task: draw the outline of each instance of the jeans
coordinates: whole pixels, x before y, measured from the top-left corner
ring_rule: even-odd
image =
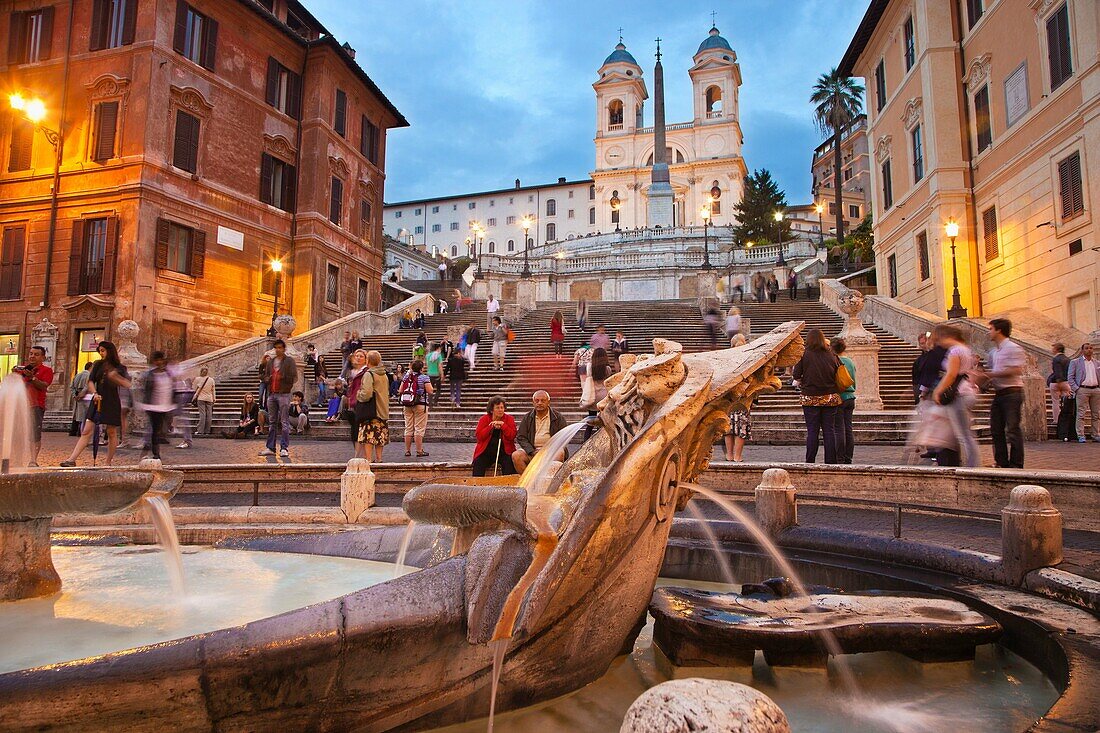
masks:
[[[1090,387],[1080,386],[1076,392],[1077,405],[1076,428],[1078,436],[1082,437],[1086,435],[1084,418],[1087,412],[1091,412],[1091,427],[1094,440],[1100,440],[1100,387]]]
[[[462,380],[450,380],[450,393],[452,402],[456,405],[460,405],[461,399]]]
[[[289,418],[289,407],[291,395],[287,393],[270,393],[267,400],[267,410],[269,430],[266,444],[268,449],[274,452],[276,443],[277,431],[281,449],[286,450],[289,446],[290,423]]]
[[[789,297],[792,301],[797,299],[797,285],[788,287],[788,293]]]
[[[993,399],[990,412],[990,423],[994,449],[995,466],[1002,468],[1024,468],[1024,443],[1020,424],[1024,395],[1022,388],[997,391]]]
[[[198,427],[196,432],[203,435],[210,434],[212,429],[212,415],[213,401],[200,401],[197,402],[199,417]]]
[[[439,396],[441,392],[442,376],[429,376],[429,379],[434,389],[433,394],[428,397],[429,403],[432,407],[438,404]]]
[[[159,439],[165,432],[167,421],[170,413],[153,411],[151,410],[147,412],[149,423],[149,444],[153,458],[160,458],[160,444]]]
[[[324,379],[320,379],[317,381],[318,397],[317,403],[322,405],[327,403],[327,385]]]
[[[839,447],[837,422],[840,406],[825,406],[821,407],[803,406],[803,411],[807,429],[805,458],[807,463],[815,463],[819,444],[819,430],[823,433],[824,441],[825,464],[838,464]]]
[[[856,399],[845,399],[838,409],[837,431],[839,464],[851,464],[853,460],[854,447],[853,416]]]
[[[980,454],[978,444],[971,426],[972,422],[972,409],[976,399],[976,395],[970,394],[959,394],[954,401],[947,405],[947,415],[950,421],[957,441],[964,458],[963,466],[974,468],[980,466]]]

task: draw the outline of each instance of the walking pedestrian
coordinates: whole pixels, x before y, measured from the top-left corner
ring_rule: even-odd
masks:
[[[472,373],[476,367],[476,355],[481,339],[481,332],[475,325],[471,324],[465,335],[466,341],[465,353],[469,363],[469,372]]]
[[[611,374],[607,353],[603,348],[592,348],[590,361],[582,366],[584,370],[584,376],[582,384],[582,395],[580,401],[581,407],[587,410],[588,417],[594,417],[598,415],[598,405],[607,395],[605,381]],[[589,423],[585,429],[583,438],[586,442],[594,431],[594,427]]]
[[[1054,343],[1051,348],[1054,353],[1052,361],[1052,371],[1047,380],[1051,401],[1053,423],[1057,426],[1060,416],[1062,399],[1072,394],[1068,381],[1068,372],[1070,361],[1065,352],[1065,346],[1061,343]]]
[[[293,359],[286,356],[286,345],[284,339],[276,339],[273,344],[274,355],[265,354],[260,364],[261,381],[266,386],[267,400],[267,420],[270,427],[265,449],[259,453],[263,456],[276,455],[276,441],[279,440],[279,457],[289,457],[289,436],[290,432],[289,409],[290,398],[297,378],[297,366]],[[353,345],[358,335],[353,332]]]
[[[382,462],[384,446],[389,443],[388,421],[389,417],[389,378],[378,351],[372,350],[366,353],[367,372],[360,383],[356,404],[359,409],[357,444],[365,446],[365,457],[372,462]]]
[[[589,342],[592,349],[601,348],[607,351],[611,349],[611,341],[604,325],[598,325]]]
[[[455,348],[448,359],[447,366],[447,371],[450,390],[451,401],[455,408],[461,408],[461,393],[462,385],[467,377],[467,368],[468,362],[461,348]]]
[[[37,460],[41,447],[41,437],[47,391],[54,378],[54,374],[52,368],[45,364],[46,350],[43,346],[36,345],[29,348],[26,364],[13,368],[13,372],[19,374],[24,382],[31,407],[34,451],[29,465],[37,467]]]
[[[500,317],[494,316],[491,321],[492,327],[492,355],[494,368],[501,372],[505,371],[504,370],[509,339],[509,330],[504,326]]]
[[[432,345],[425,361],[427,374],[434,390],[430,400],[430,404],[433,408],[437,405],[442,386],[442,378],[444,366],[443,355],[439,343]]]
[[[579,299],[576,304],[575,318],[578,324],[578,327],[581,332],[585,332],[585,327],[588,317],[588,302],[584,299]]]
[[[823,436],[825,460],[826,465],[839,463],[838,412],[842,403],[837,383],[837,372],[841,365],[839,359],[830,349],[821,330],[814,327],[806,334],[804,354],[793,370],[793,378],[798,382],[801,392],[800,400],[806,424],[806,445],[805,462],[815,464],[819,445],[819,430]]]
[[[936,343],[931,332],[927,331],[918,336],[918,343],[922,353],[915,359],[912,368],[912,385],[915,403],[918,403],[933,391],[940,380],[943,362],[946,356],[946,349]]]
[[[167,425],[174,433],[179,432],[183,439],[180,444],[176,445],[176,449],[190,449],[193,444],[193,431],[188,418],[185,414],[185,409],[194,403],[195,393],[190,379],[186,377],[185,371],[177,364],[168,364],[168,370],[173,380],[173,387],[174,409],[169,415]]]
[[[745,275],[741,273],[737,273],[732,276],[732,293],[737,296],[739,302],[744,302],[745,279]]]
[[[316,350],[315,344],[307,344],[306,366],[307,368],[307,373],[317,392],[317,399],[316,404],[321,407],[325,406],[327,402],[327,386],[326,382],[328,377],[326,368],[323,357]]]
[[[461,292],[458,288],[454,288],[453,295],[455,303],[455,313],[461,313],[462,311],[463,297]]]
[[[493,326],[493,320],[500,308],[500,302],[497,300],[490,294],[486,303],[487,319],[487,330],[492,330]]]
[[[946,416],[949,420],[955,443],[955,449],[942,449],[937,452],[937,462],[942,466],[956,466],[961,464],[970,467],[979,467],[980,455],[977,441],[972,430],[972,410],[977,397],[977,387],[972,377],[975,371],[976,360],[960,329],[949,324],[937,324],[932,330],[933,341],[945,350],[946,354],[942,367],[943,374],[931,394],[931,398],[935,403],[946,407]]]
[[[730,413],[730,431],[724,435],[724,444],[725,460],[732,462],[743,462],[743,452],[745,443],[751,439],[751,415],[749,407],[737,403]]]
[[[846,349],[846,342],[840,338],[833,338],[830,343],[833,352],[840,360],[849,373],[852,384],[840,393],[842,403],[839,409],[837,434],[840,445],[838,453],[839,463],[844,464],[849,464],[853,463],[854,445],[853,416],[856,403],[856,368],[854,363],[849,357],[843,356]]]
[[[727,337],[732,340],[736,335],[741,333],[742,329],[742,318],[739,307],[735,306],[731,306],[728,311],[726,319],[725,330]]]
[[[446,261],[441,261],[438,266],[438,270],[440,282],[444,282],[447,278],[447,274],[448,268]]]
[[[88,387],[88,383],[92,362],[86,362],[85,367],[72,378],[70,385],[70,393],[74,400],[74,405],[69,435],[73,437],[78,437],[91,399],[91,393]]]
[[[779,289],[779,284],[776,276],[773,272],[768,279],[767,290],[769,302],[775,304],[777,300]]]
[[[989,335],[995,346],[988,353],[990,368],[985,374],[994,392],[990,413],[990,424],[996,466],[1002,468],[1024,468],[1024,442],[1021,427],[1021,415],[1024,404],[1023,374],[1026,364],[1026,355],[1022,348],[1011,339],[1012,324],[1008,319],[994,318],[989,323]]]
[[[787,278],[787,282],[786,282],[788,293],[790,300],[795,301],[797,298],[797,277],[794,271],[792,269]]]
[[[414,439],[418,457],[425,457],[430,454],[422,449],[428,420],[428,409],[427,402],[433,390],[430,380],[423,372],[424,364],[418,360],[411,363],[408,372],[403,376],[398,395],[398,399],[403,408],[404,426],[405,456],[410,456]]]
[[[506,413],[507,407],[505,399],[498,395],[490,398],[487,404],[486,413],[480,417],[475,432],[477,441],[472,462],[472,475],[476,477],[485,476],[491,468],[493,476],[517,474],[511,455],[514,451],[517,428],[514,418]]]
[[[704,323],[711,349],[716,349],[718,344],[718,335],[720,331],[721,314],[717,307],[712,306],[707,308],[703,316]]]
[[[213,378],[209,377],[209,371],[207,367],[201,367],[199,376],[194,385],[194,401],[200,415],[196,435],[210,435],[212,431],[212,417],[213,407],[216,401],[216,386]]]
[[[1084,421],[1086,413],[1091,413],[1091,429],[1093,442],[1100,442],[1100,370],[1093,356],[1093,345],[1085,342],[1081,348],[1081,355],[1071,361],[1068,373],[1069,386],[1076,399],[1076,429],[1079,443],[1086,442]]]
[[[105,427],[108,436],[106,465],[111,465],[118,445],[119,431],[122,424],[122,407],[120,390],[129,389],[131,383],[127,371],[120,361],[116,346],[110,341],[100,341],[97,350],[101,358],[93,365],[88,382],[93,385],[95,394],[80,436],[69,458],[60,463],[64,467],[76,466],[76,460],[91,441],[97,425]],[[46,353],[41,349],[39,358],[44,359]],[[33,351],[42,347],[32,347]]]
[[[615,372],[622,371],[621,360],[622,355],[630,352],[630,348],[628,340],[622,331],[616,331],[615,337],[611,343],[611,353]]]
[[[566,329],[562,312],[558,310],[553,315],[550,322],[550,339],[556,356],[562,356],[563,344],[565,339]]]

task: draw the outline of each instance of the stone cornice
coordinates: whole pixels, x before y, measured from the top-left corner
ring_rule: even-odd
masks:
[[[907,102],[902,116],[902,120],[907,130],[912,130],[920,121],[923,113],[921,97],[915,97]]]
[[[92,82],[86,85],[90,99],[96,101],[105,99],[120,98],[124,105],[128,95],[131,82],[129,78],[123,78],[110,74],[103,74]]]
[[[170,89],[170,96],[171,102],[180,108],[200,118],[207,118],[214,108],[197,89],[190,87],[183,88],[172,85]]]
[[[330,167],[334,175],[342,179],[347,179],[350,173],[350,169],[347,163],[344,159],[334,156],[329,156]]]
[[[887,134],[880,137],[876,145],[876,159],[880,164],[890,157],[892,149],[892,136]]]
[[[989,79],[991,64],[991,53],[987,52],[979,56],[972,60],[965,75],[962,78],[962,82],[966,85],[968,89],[972,90],[980,86]]]
[[[281,135],[275,135],[263,134],[263,145],[264,151],[278,158],[288,161],[293,161],[296,156],[296,150],[288,139]]]

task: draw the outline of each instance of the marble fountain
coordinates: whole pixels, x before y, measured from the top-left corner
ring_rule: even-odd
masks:
[[[807,663],[805,648],[772,656],[775,672],[760,668],[759,639],[726,643],[732,653],[703,658],[689,642],[730,608],[729,586],[699,585],[714,573],[675,573],[667,580],[669,540],[676,516],[696,494],[695,478],[707,467],[713,441],[727,429],[730,407],[780,386],[775,371],[794,364],[802,353],[801,322],[790,322],[741,348],[696,354],[682,353],[678,344],[661,340],[612,378],[598,417],[602,429],[563,464],[537,465],[523,476],[424,485],[407,492],[403,507],[432,546],[420,552],[422,569],[392,579],[370,560],[392,559],[397,549],[366,551],[371,531],[233,542],[217,559],[245,556],[246,576],[256,574],[254,560],[290,554],[303,559],[301,582],[329,561],[343,581],[326,585],[317,598],[295,597],[290,607],[253,609],[236,620],[219,619],[169,631],[165,637],[89,652],[0,668],[0,730],[256,731],[484,730],[486,713],[495,705],[501,730],[605,730],[626,708],[583,721],[572,716],[579,710],[640,693],[663,679],[706,665],[746,683],[760,676],[783,679],[782,665]],[[1004,613],[954,592],[949,599],[920,594],[924,636],[936,625],[966,624],[969,635],[958,657],[978,656],[1015,707],[993,730],[1024,730],[1058,699],[1057,690],[1033,665],[1007,651],[990,665],[990,643],[1001,636]],[[0,521],[37,522],[37,546],[48,551],[49,512],[112,511],[131,505],[171,472],[139,471],[93,473],[87,485],[129,492],[101,505],[59,504],[34,511],[3,509],[20,486],[47,488],[85,480],[75,472],[24,473],[0,481]],[[838,727],[822,726],[813,711],[835,696],[831,656],[869,651],[846,632],[809,661],[817,682],[791,682],[776,698],[786,710],[792,689],[806,688],[810,695],[792,701],[794,730],[850,730],[859,711],[837,711]],[[805,595],[769,599],[786,603],[779,613],[768,612],[769,598],[753,598],[761,618],[823,612],[830,602],[810,587]],[[866,730],[925,730],[926,719],[898,728],[905,715],[858,698],[870,710]],[[879,673],[855,665],[840,675],[843,696]],[[768,560],[752,548],[739,552],[754,580],[768,577]],[[885,576],[850,571],[845,586],[866,591]],[[802,643],[830,625],[816,619],[797,631]],[[890,587],[929,590],[927,582],[892,580]],[[57,596],[56,575],[32,593]],[[106,566],[129,561],[120,551],[110,551]],[[1026,682],[1024,693],[1010,688],[1013,674]],[[0,631],[10,608],[29,601],[0,606]],[[813,578],[812,563],[800,561],[798,570]],[[929,667],[926,693],[939,683]],[[1010,635],[1026,635],[1016,623]]]

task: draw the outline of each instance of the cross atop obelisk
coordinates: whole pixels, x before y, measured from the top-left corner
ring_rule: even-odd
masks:
[[[661,39],[657,38],[656,62],[654,72],[654,144],[653,167],[651,171],[651,183],[647,195],[647,224],[651,227],[668,227],[672,225],[673,213],[673,192],[670,183],[667,154],[663,70],[661,59],[660,43]]]

